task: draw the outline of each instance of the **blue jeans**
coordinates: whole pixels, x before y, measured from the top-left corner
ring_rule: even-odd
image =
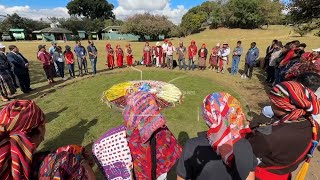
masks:
[[[94,59],[90,59],[92,68],[93,74],[96,74],[97,69],[96,71],[97,58],[92,58]]]
[[[232,63],[231,74],[234,75],[238,73],[238,68],[240,60],[240,56],[233,56],[232,61]]]
[[[68,68],[70,76],[70,77],[74,78],[75,76],[74,64],[68,64]]]
[[[189,58],[188,66],[190,71],[192,67],[192,71],[193,70],[195,69],[195,65],[193,59],[194,58]]]
[[[64,62],[59,62],[57,61],[55,62],[58,68],[58,71],[62,79],[63,77],[64,79],[64,69],[65,65]]]

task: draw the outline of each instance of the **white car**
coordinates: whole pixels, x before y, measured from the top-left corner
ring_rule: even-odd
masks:
[[[2,38],[1,36],[2,40],[3,41],[12,41],[12,37],[8,34],[2,34]]]

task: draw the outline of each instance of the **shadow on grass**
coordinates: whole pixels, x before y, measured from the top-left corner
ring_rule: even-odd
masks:
[[[178,138],[178,143],[183,147],[185,144],[190,138],[187,132],[183,131],[179,133]]]
[[[98,120],[99,119],[94,119],[90,121],[89,121],[82,119],[81,119],[79,123],[67,129],[60,133],[60,135],[48,141],[44,144],[44,149],[47,150],[52,150],[57,148],[60,147],[72,144],[82,144],[85,135],[91,127],[95,126],[97,124]]]
[[[54,120],[59,117],[59,114],[67,110],[68,108],[69,107],[65,107],[56,112],[50,112],[46,114],[46,122],[48,123]]]

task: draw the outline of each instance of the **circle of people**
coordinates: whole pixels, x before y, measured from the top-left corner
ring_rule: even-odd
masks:
[[[280,42],[275,42],[268,48],[266,68],[268,73],[269,83],[278,78],[280,82],[275,84],[269,93],[270,105],[263,108],[260,117],[249,122],[246,118],[240,102],[231,95],[225,92],[217,92],[207,95],[204,99],[202,105],[202,116],[209,130],[192,139],[188,140],[183,149],[167,125],[166,120],[153,94],[141,91],[130,95],[127,99],[127,105],[123,111],[124,125],[109,130],[98,139],[93,145],[92,155],[81,146],[71,145],[59,148],[55,151],[49,152],[36,152],[37,148],[44,139],[46,120],[44,113],[33,100],[15,100],[5,106],[0,112],[0,178],[5,179],[96,179],[95,174],[92,169],[94,162],[98,164],[104,176],[108,179],[166,179],[168,172],[176,165],[177,180],[188,179],[205,180],[212,179],[254,179],[267,180],[271,179],[284,180],[291,179],[291,173],[297,169],[299,165],[304,163],[296,178],[300,180],[305,178],[310,163],[319,141],[320,86],[319,49],[315,49],[309,53],[305,53],[298,41],[291,42],[282,47]],[[11,76],[8,71],[3,71],[9,63],[1,59],[1,90],[4,92],[5,78]],[[253,45],[248,54],[254,54],[256,50]],[[273,78],[272,67],[277,72]],[[233,56],[239,56],[235,51]]]

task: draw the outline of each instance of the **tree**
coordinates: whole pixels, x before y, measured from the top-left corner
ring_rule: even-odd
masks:
[[[148,13],[144,13],[146,14],[137,14],[130,17],[129,17],[121,27],[121,32],[125,34],[129,34],[129,33],[140,36],[142,38],[149,35],[152,40],[157,40],[160,34],[161,35],[168,36],[170,31],[173,24],[172,22],[167,19],[167,17],[158,15],[152,15]]]
[[[230,27],[237,28],[252,29],[257,28],[266,23],[265,19],[264,14],[265,13],[267,12],[262,12],[260,8],[259,9],[260,0],[230,0],[227,6],[228,17],[227,18],[227,25]]]
[[[289,6],[288,7],[289,13],[294,21],[298,24],[301,23],[305,23],[311,21],[316,18],[320,18],[320,13],[319,15],[320,9],[320,1],[318,0],[290,0]]]
[[[0,24],[0,31],[2,32],[6,32],[10,30],[8,29],[14,28],[25,29],[26,33],[29,34],[33,32],[31,31],[38,30],[45,28],[49,26],[49,23],[42,21],[38,21],[26,18],[21,17],[17,14],[15,13],[11,15],[7,15],[7,16]]]
[[[114,19],[114,15],[112,11],[114,7],[111,3],[110,5],[106,0],[71,0],[67,5],[68,12],[70,15],[83,16],[92,20],[96,19],[100,19],[104,20],[109,19]]]
[[[119,26],[123,25],[124,22],[120,20],[114,19],[109,19],[104,21],[104,25],[105,27],[112,26]]]
[[[283,4],[278,0],[272,0],[274,1],[266,0],[260,0],[259,8],[260,10],[263,14],[265,22],[267,25],[274,24],[281,24],[283,20],[284,18],[285,20],[285,16],[282,12],[282,11],[284,8],[284,4]],[[266,12],[268,13],[265,13]]]

